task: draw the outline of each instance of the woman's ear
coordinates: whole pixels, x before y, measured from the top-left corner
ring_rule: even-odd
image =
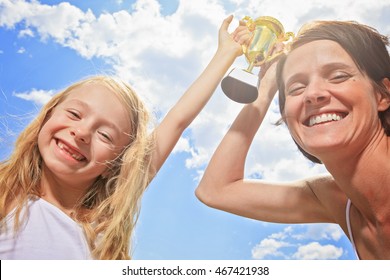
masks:
[[[381,94],[380,95],[378,102],[378,111],[386,111],[390,106],[390,82],[389,78],[384,78],[382,81],[382,83],[386,90],[388,94],[387,95]]]

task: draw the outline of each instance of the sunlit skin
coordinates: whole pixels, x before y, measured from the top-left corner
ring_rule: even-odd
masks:
[[[388,237],[390,232],[388,207],[389,185],[390,177],[383,171],[390,168],[388,160],[390,143],[389,138],[385,133],[378,117],[378,112],[386,110],[389,106],[389,100],[381,96],[374,88],[369,78],[361,72],[347,52],[337,42],[321,40],[305,44],[290,53],[285,65],[283,75],[286,91],[285,115],[287,124],[292,135],[296,142],[304,149],[321,160],[332,175],[338,187],[335,193],[322,199],[323,192],[320,188],[313,190],[323,205],[344,205],[343,198],[334,194],[339,193],[338,188],[352,200],[353,204],[350,215],[355,242],[361,257],[368,259],[377,258],[388,258],[389,241]],[[343,208],[340,213],[334,212],[340,225],[344,224]],[[384,78],[383,83],[388,87],[389,81]],[[332,184],[325,186],[329,188]]]
[[[250,148],[277,91],[275,78],[276,74],[276,63],[264,66],[260,73],[261,80],[258,100],[243,107],[214,153],[196,191],[198,198],[207,205],[242,216],[267,222],[286,223],[334,223],[339,225],[347,235],[346,208],[348,198],[352,203],[349,215],[354,241],[361,259],[389,259],[390,245],[390,203],[388,198],[390,194],[390,177],[389,172],[390,142],[377,114],[388,109],[390,102],[379,90],[365,72],[359,69],[350,55],[336,41],[324,40],[315,40],[303,43],[288,53],[282,71],[282,77],[285,90],[285,104],[282,114],[292,136],[299,146],[322,162],[329,173],[288,182],[274,182],[263,180],[250,180],[245,178],[245,165]],[[244,42],[249,33],[244,27],[236,29],[237,41]],[[383,90],[390,90],[390,81],[386,77],[381,82]]]
[[[325,40],[320,40],[303,45],[290,53],[285,65],[283,78],[285,82],[286,90],[285,119],[292,135],[299,145],[309,153],[319,158],[324,162],[328,161],[330,156],[335,155],[341,159],[361,153],[367,146],[377,142],[378,137],[383,136],[383,131],[378,116],[378,112],[386,109],[388,105],[374,89],[368,77],[360,71],[348,53],[336,42]]]
[[[117,97],[106,87],[96,84],[87,84],[72,91],[66,99],[54,108],[39,134],[38,139],[38,145],[43,159],[42,182],[43,197],[61,208],[58,204],[70,205],[81,196],[97,177],[107,171],[107,162],[115,160],[129,142],[130,121],[128,112]]]

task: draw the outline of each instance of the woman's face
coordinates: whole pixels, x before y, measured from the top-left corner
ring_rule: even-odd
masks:
[[[377,112],[387,109],[388,103],[375,91],[368,77],[361,72],[347,52],[336,42],[328,40],[318,40],[303,45],[292,51],[287,59],[282,73],[285,87],[286,98],[284,116],[290,131],[294,139],[304,150],[322,160],[329,155],[329,151],[340,151],[344,148],[361,148],[377,133],[381,130],[381,125]]]
[[[80,185],[90,185],[96,178],[107,170],[106,163],[115,159],[129,143],[130,121],[128,112],[114,93],[104,86],[97,84],[87,84],[75,89],[59,104],[53,109],[50,116],[40,131],[38,138],[38,146],[43,159],[45,170],[57,179]]]

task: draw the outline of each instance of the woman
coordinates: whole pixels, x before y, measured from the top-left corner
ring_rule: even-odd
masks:
[[[288,53],[279,60],[277,72],[275,63],[270,66],[262,78],[258,98],[254,103],[244,106],[215,152],[196,191],[198,198],[209,206],[258,220],[282,223],[338,223],[349,237],[360,259],[390,259],[390,175],[389,151],[390,59],[386,47],[388,40],[372,28],[354,22],[320,21],[307,26],[298,34]],[[312,161],[324,164],[331,175],[322,175],[293,182],[273,183],[260,180],[244,180],[244,167],[249,148],[278,87],[279,99],[282,118],[299,148]],[[243,26],[236,31],[243,42],[249,40],[249,35]]]

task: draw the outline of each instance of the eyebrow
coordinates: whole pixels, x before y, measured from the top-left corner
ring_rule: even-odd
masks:
[[[331,62],[321,66],[321,72],[325,72],[326,73],[330,71],[332,71],[336,69],[344,70],[348,70],[351,71],[355,69],[350,65],[342,62]],[[306,76],[306,74],[304,73],[298,72],[300,73],[297,73],[288,78],[285,83],[285,87],[287,87],[289,85],[294,81],[302,77]]]
[[[84,110],[91,112],[93,112],[93,111],[90,106],[86,103],[80,100],[76,99],[69,99],[68,102],[72,102],[77,104],[82,107],[83,107]],[[118,132],[119,135],[122,131],[115,123],[110,121],[107,119],[102,119],[104,124],[111,128],[112,128]],[[100,117],[100,116],[98,113],[97,115]]]
[[[324,71],[330,71],[335,69],[348,70],[353,70],[354,68],[350,65],[345,63],[339,62],[335,62],[333,63],[329,63],[323,66]]]

